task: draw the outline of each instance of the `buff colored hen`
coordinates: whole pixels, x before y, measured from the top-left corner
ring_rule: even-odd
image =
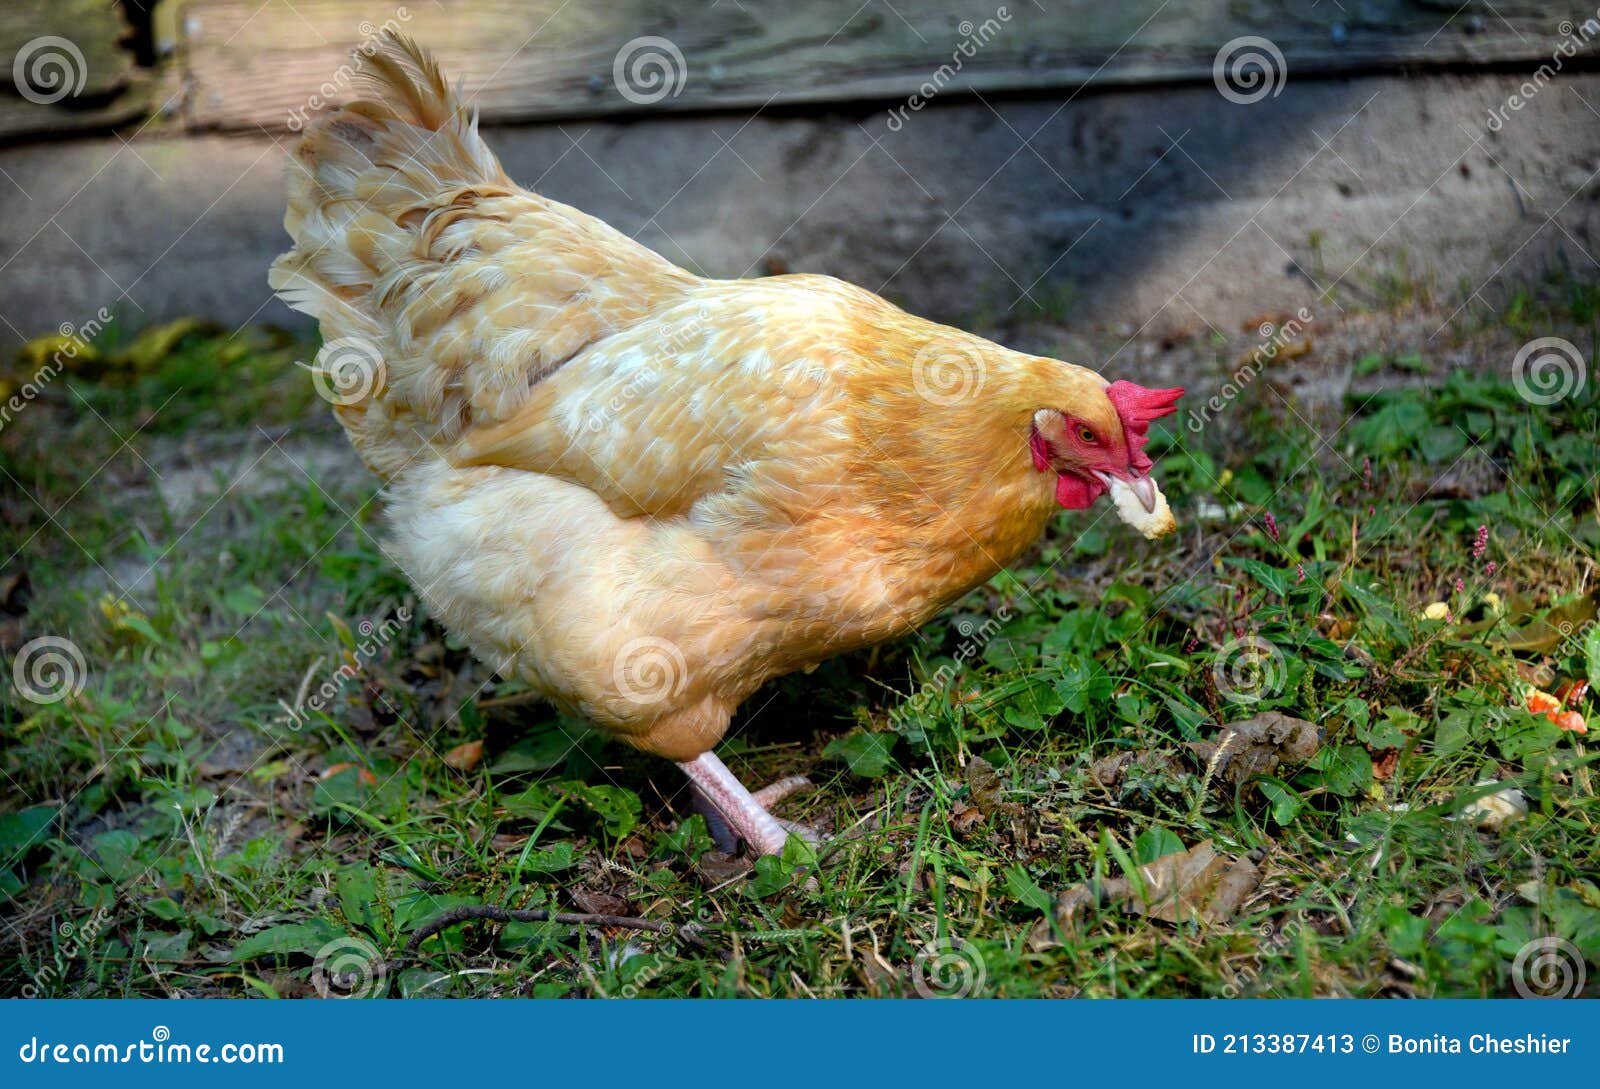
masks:
[[[396,37],[364,62],[364,97],[309,127],[292,153],[286,226],[295,245],[272,266],[271,284],[287,303],[319,319],[327,344],[318,360],[342,425],[367,465],[386,481],[393,554],[434,614],[504,676],[519,678],[633,746],[680,763],[703,799],[757,852],[780,851],[788,828],[767,811],[797,780],[751,795],[712,753],[738,704],[768,679],[912,630],[1024,551],[1059,507],[1084,509],[1109,490],[1122,513],[1153,535],[1173,528],[1143,449],[1149,420],[1171,411],[1181,390],[1149,390],[1069,364],[1022,354],[903,312],[868,291],[811,274],[723,282],[695,277],[589,215],[517,187],[478,134],[476,121],[424,50]]]

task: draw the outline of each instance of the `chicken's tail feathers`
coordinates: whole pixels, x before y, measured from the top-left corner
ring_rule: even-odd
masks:
[[[452,87],[435,58],[411,38],[385,30],[375,48],[359,50],[355,84],[360,93],[353,102],[310,123],[295,149],[291,178],[290,216],[294,216],[298,188],[314,201],[354,199],[379,207],[471,186],[508,186],[512,184],[478,130],[478,114],[464,98],[459,85]]]
[[[375,48],[358,50],[357,100],[308,124],[290,155],[285,226],[296,245],[273,265],[268,282],[290,306],[324,321],[351,316],[351,300],[415,256],[412,226],[440,205],[441,195],[461,195],[486,189],[498,191],[515,187],[478,131],[477,113],[447,80],[435,58],[413,40],[386,30]]]
[[[417,444],[408,437],[391,441],[397,411],[385,403],[394,384],[425,365],[409,366],[386,303],[429,258],[417,238],[436,222],[428,217],[484,196],[516,188],[478,132],[477,117],[457,87],[451,87],[434,57],[411,39],[386,31],[374,46],[357,51],[356,100],[307,124],[289,158],[285,225],[294,245],[271,265],[268,282],[285,304],[318,320],[326,344],[311,368],[312,378],[372,467],[380,471],[391,453],[404,453]]]

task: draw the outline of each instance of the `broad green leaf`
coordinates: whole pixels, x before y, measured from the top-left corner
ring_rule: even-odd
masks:
[[[387,937],[387,931],[379,905],[381,874],[365,861],[359,861],[342,867],[334,879],[334,891],[339,903],[339,910],[347,921],[379,937]]]
[[[183,930],[173,934],[165,934],[159,933],[147,935],[141,953],[141,959],[154,962],[175,962],[183,960],[188,954],[191,936],[191,931]]]
[[[59,807],[50,805],[38,805],[15,812],[0,815],[0,852],[6,859],[13,859],[22,852],[39,845],[59,811]]]
[[[1257,782],[1262,794],[1268,801],[1274,822],[1281,827],[1291,823],[1301,810],[1303,803],[1298,793],[1288,784],[1272,777],[1261,777]]]
[[[1308,772],[1297,777],[1297,781],[1313,786],[1320,786],[1330,793],[1344,797],[1354,797],[1364,792],[1372,781],[1372,766],[1370,757],[1365,748],[1357,745],[1322,748],[1308,764]]]
[[[1227,557],[1224,562],[1241,569],[1252,575],[1259,584],[1281,597],[1287,595],[1290,587],[1289,576],[1285,571],[1274,568],[1258,560],[1238,557]]]
[[[324,918],[304,923],[282,924],[268,928],[244,939],[235,946],[229,957],[233,962],[244,962],[267,956],[282,956],[294,954],[314,955],[330,942],[345,936],[343,931]]]
[[[852,773],[867,778],[875,778],[883,776],[893,764],[892,752],[899,735],[889,732],[858,731],[844,737],[834,738],[823,750],[823,757],[845,761]]]
[[[1102,703],[1108,700],[1114,688],[1113,679],[1099,663],[1092,658],[1081,656],[1074,656],[1063,663],[1061,674],[1054,686],[1065,707],[1081,715],[1092,705]]]
[[[1005,872],[1007,890],[1014,899],[1036,910],[1048,913],[1053,909],[1054,898],[1034,881],[1022,866],[1010,866]]]
[[[522,862],[521,869],[523,873],[547,873],[568,869],[576,863],[577,857],[573,844],[567,840],[551,844],[548,848],[531,851]]]
[[[1167,855],[1180,852],[1186,849],[1179,837],[1168,828],[1158,826],[1147,829],[1136,838],[1133,846],[1135,861],[1141,865],[1147,864]]]
[[[613,836],[624,836],[637,825],[642,809],[638,796],[631,791],[610,785],[591,785],[575,781],[563,783],[562,788],[568,795],[588,808],[601,820],[606,831]]]

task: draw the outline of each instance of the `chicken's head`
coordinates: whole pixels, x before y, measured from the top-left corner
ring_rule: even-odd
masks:
[[[1086,509],[1119,482],[1126,483],[1146,512],[1155,512],[1160,494],[1149,474],[1153,463],[1145,451],[1150,421],[1176,411],[1175,403],[1184,392],[1183,388],[1151,389],[1124,380],[1104,386],[1102,399],[1080,400],[1073,409],[1042,408],[1035,412],[1029,442],[1034,466],[1038,471],[1057,473],[1056,500],[1063,508]]]

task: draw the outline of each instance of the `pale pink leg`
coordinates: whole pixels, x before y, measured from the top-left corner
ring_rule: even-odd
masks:
[[[706,752],[694,760],[678,764],[704,798],[711,803],[733,829],[758,855],[780,854],[790,833],[764,808],[763,802],[749,792],[714,753]],[[802,777],[791,777],[762,792],[768,804],[804,784],[791,782]]]
[[[756,802],[764,808],[769,808],[796,791],[812,785],[811,780],[804,775],[791,775],[753,792],[752,796]]]

